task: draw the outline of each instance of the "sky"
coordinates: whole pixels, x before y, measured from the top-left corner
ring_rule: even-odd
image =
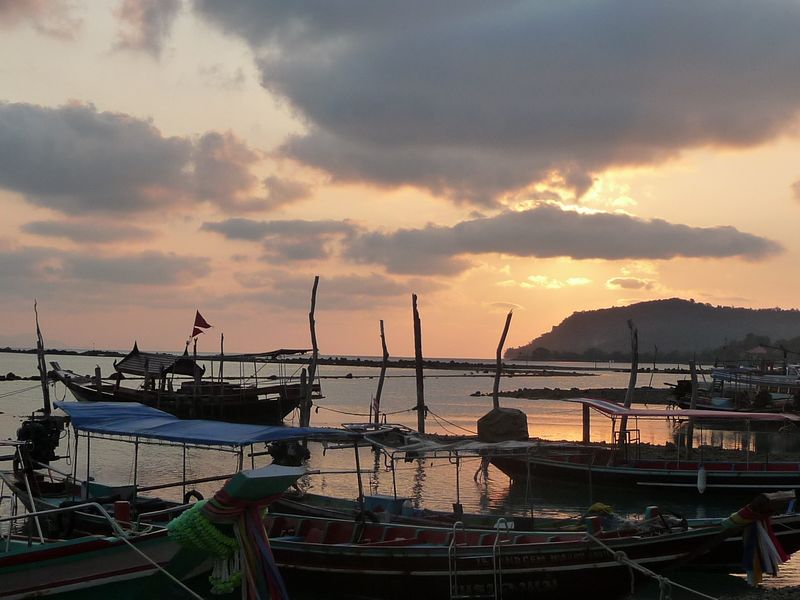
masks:
[[[0,0],[0,346],[34,346],[33,301],[37,301],[48,346],[124,349],[181,350],[198,309],[214,327],[199,339],[198,351],[215,351],[224,332],[226,352],[309,346],[308,316],[314,275],[320,276],[316,308],[317,337],[322,354],[380,355],[379,320],[384,319],[390,354],[413,355],[412,293],[418,294],[425,355],[433,357],[492,357],[509,309],[514,315],[506,346],[524,345],[575,312],[675,296],[725,306],[798,308],[800,185],[800,3],[793,0],[670,2],[642,0],[521,1],[241,0]]]

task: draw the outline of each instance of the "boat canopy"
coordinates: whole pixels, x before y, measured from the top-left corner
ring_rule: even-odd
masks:
[[[117,372],[140,376],[147,375],[158,378],[170,373],[194,377],[203,375],[206,368],[198,364],[199,361],[224,362],[254,362],[259,363],[272,362],[281,357],[301,355],[311,351],[307,349],[289,349],[283,348],[275,350],[256,353],[223,355],[218,354],[210,355],[199,355],[196,360],[187,353],[181,354],[157,353],[143,352],[138,349],[139,344],[135,343],[133,349],[125,357],[114,363],[114,367]]]
[[[355,440],[360,436],[356,433],[334,428],[267,426],[231,423],[208,420],[192,419],[184,420],[154,408],[139,403],[125,402],[56,402],[55,406],[68,414],[75,431],[168,441],[173,443],[239,447],[257,443],[311,439],[331,441]]]
[[[187,355],[175,355],[163,353],[149,353],[140,351],[136,342],[131,352],[119,361],[114,363],[114,367],[117,372],[140,376],[160,377],[171,372],[178,375],[197,376],[202,376],[205,369],[199,366],[193,358]]]
[[[585,398],[571,398],[563,401],[577,403],[593,408],[610,417],[667,418],[692,418],[749,421],[783,421],[800,422],[800,416],[792,413],[780,413],[728,411],[689,409],[670,410],[666,409],[628,408],[616,403],[604,400]]]

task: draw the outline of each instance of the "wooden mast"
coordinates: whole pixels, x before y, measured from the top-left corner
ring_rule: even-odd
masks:
[[[417,303],[417,295],[412,293],[412,302],[414,333],[415,357],[416,387],[417,399],[416,409],[418,414],[418,432],[425,434],[425,423],[426,409],[424,397],[422,341],[421,324]]]

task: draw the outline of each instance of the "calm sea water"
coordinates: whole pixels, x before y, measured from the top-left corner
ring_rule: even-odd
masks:
[[[510,513],[574,517],[595,501],[604,501],[626,516],[640,514],[646,505],[659,505],[690,517],[726,516],[740,507],[738,503],[708,500],[692,501],[663,497],[655,489],[650,496],[600,493],[578,483],[573,488],[512,486],[507,477],[490,466],[488,478],[473,478],[479,466],[477,460],[462,461],[458,490],[455,468],[446,461],[422,460],[396,465],[397,492],[412,499],[413,504],[448,510],[458,495],[466,511],[503,514]],[[491,409],[491,398],[470,396],[476,391],[490,392],[494,380],[484,372],[429,371],[425,381],[426,404],[432,409],[425,426],[430,433],[474,433],[477,419]],[[320,367],[324,399],[318,401],[311,420],[313,425],[337,426],[344,422],[365,422],[378,381],[376,367]],[[580,439],[582,432],[580,407],[557,401],[501,398],[501,405],[518,408],[527,413],[530,435],[553,440]],[[351,498],[357,495],[356,475],[334,473],[354,469],[353,449],[324,450],[319,444],[311,444],[310,467],[326,473],[307,477],[304,484],[315,493]],[[0,382],[0,439],[14,437],[20,418],[41,406],[41,392],[36,381]],[[92,439],[90,470],[97,479],[116,484],[131,483],[133,475],[132,445],[119,441]],[[390,369],[383,391],[382,412],[391,413],[389,421],[416,428],[414,371]],[[627,387],[629,375],[624,372],[598,371],[592,376],[504,377],[500,389],[535,388]],[[182,473],[182,453],[176,448],[161,446],[142,446],[139,459],[139,481],[143,485],[178,481]],[[191,479],[235,471],[236,456],[208,450],[190,450],[187,454],[187,474]],[[677,573],[671,577],[713,595],[741,593],[747,590],[740,577]],[[365,448],[360,450],[361,467],[374,470],[364,480],[365,487],[373,493],[392,494],[392,477],[383,460]],[[90,375],[98,364],[105,375],[112,372],[113,359],[98,357],[57,356],[62,367]],[[35,356],[0,353],[0,374],[33,375],[37,370]],[[659,444],[673,437],[672,424],[664,422],[640,421],[641,440]],[[701,431],[702,441],[737,447],[755,443],[754,435]],[[800,584],[800,568],[790,560],[779,576],[764,583],[773,588]],[[592,420],[592,440],[601,441],[610,439],[611,425],[598,416]],[[653,374],[652,385],[657,388],[676,381],[681,375]],[[73,400],[60,383],[52,390],[54,399]],[[637,592],[636,598],[658,598],[656,587],[647,587]],[[78,448],[78,472],[84,475],[86,466],[85,448]],[[69,456],[53,466],[70,471],[75,457]],[[278,372],[277,367],[266,367],[259,371],[259,378]],[[164,491],[164,496],[180,499],[181,488]],[[640,374],[638,385],[650,385],[651,374]],[[206,495],[215,491],[214,483],[197,488]],[[61,449],[72,451],[72,441],[65,439]],[[573,363],[577,366],[592,367],[595,363]],[[673,598],[690,597],[674,592]],[[292,374],[296,367],[289,366],[285,368]],[[252,375],[252,366],[243,373]],[[225,375],[234,375],[228,367]]]

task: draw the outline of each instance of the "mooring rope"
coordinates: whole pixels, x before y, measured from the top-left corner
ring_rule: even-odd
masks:
[[[41,384],[37,384],[32,386],[11,391],[0,394],[0,399],[12,396],[18,394],[26,392],[39,388]]]
[[[629,558],[624,551],[617,551],[612,548],[593,535],[586,533],[587,539],[591,540],[610,553],[616,561],[628,567],[631,574],[631,593],[633,593],[633,575],[632,571],[636,570],[643,574],[656,580],[659,585],[660,600],[670,600],[671,596],[671,588],[675,587],[709,600],[717,600],[719,599],[671,580],[645,567]]]

